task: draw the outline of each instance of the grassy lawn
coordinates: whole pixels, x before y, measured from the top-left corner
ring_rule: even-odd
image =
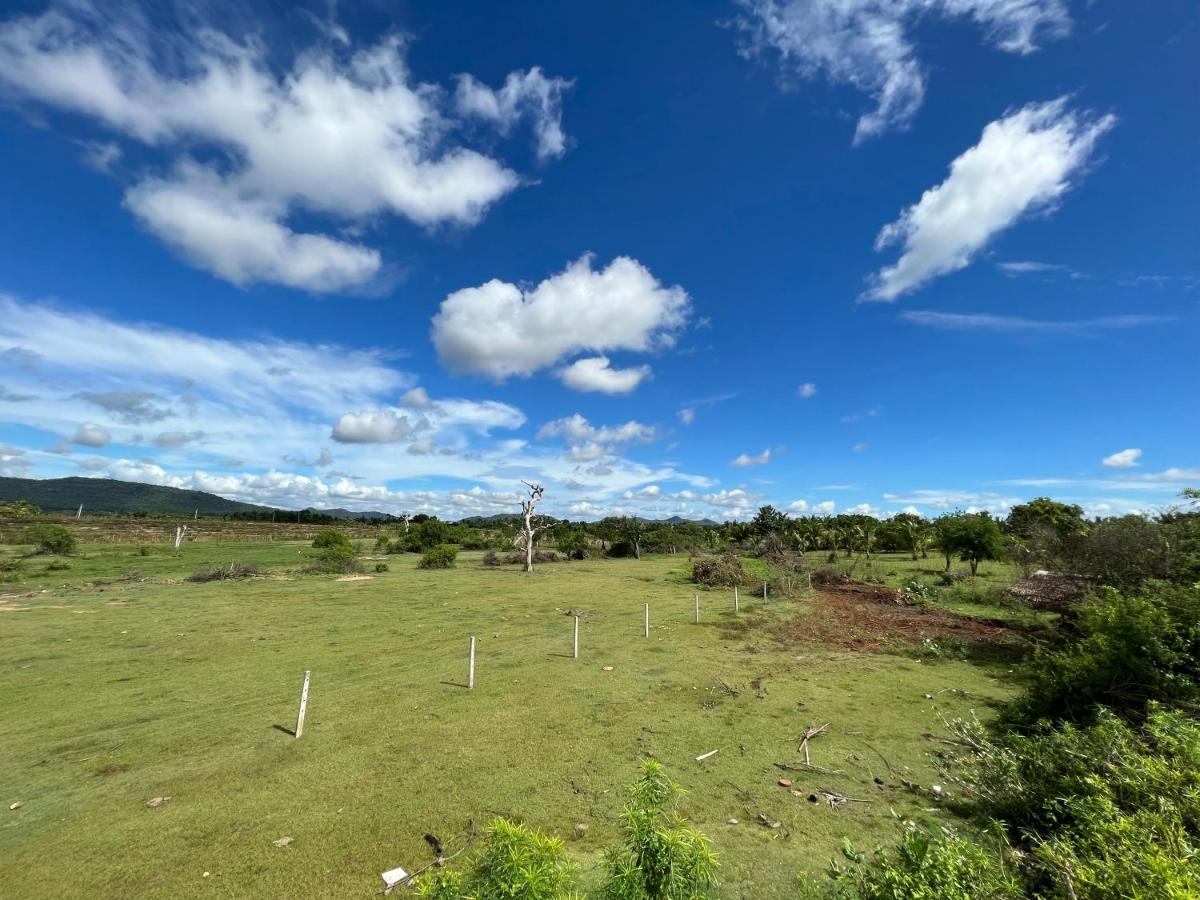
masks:
[[[847,835],[859,848],[894,842],[898,832],[889,808],[926,823],[951,819],[923,792],[903,788],[900,777],[926,787],[936,779],[932,744],[921,735],[941,729],[939,718],[981,712],[1008,693],[1004,667],[887,653],[856,653],[780,638],[782,621],[809,616],[806,600],[762,602],[745,593],[736,622],[729,594],[702,590],[702,623],[693,625],[687,556],[545,565],[530,578],[514,568],[484,569],[477,554],[462,554],[454,571],[419,571],[413,557],[389,556],[390,571],[362,580],[287,575],[308,552],[304,543],[187,544],[179,557],[159,546],[146,557],[128,545],[86,546],[65,571],[44,571],[49,559],[35,557],[0,594],[0,817],[0,879],[4,895],[345,897],[370,895],[382,888],[379,872],[400,864],[411,871],[432,858],[422,835],[431,831],[452,848],[467,822],[505,813],[565,837],[589,884],[598,878],[602,849],[615,841],[623,788],[643,755],[652,752],[689,791],[683,810],[711,837],[721,860],[719,897],[794,898],[807,872],[820,873]],[[196,569],[237,560],[278,573],[278,577],[200,584],[178,582]],[[812,746],[812,762],[838,774],[780,772],[772,763],[798,761],[797,738],[811,722],[831,726]],[[305,669],[314,673],[303,739],[290,736]],[[871,801],[833,810],[806,798],[819,787]],[[479,637],[475,690],[464,689],[468,636]],[[569,610],[582,612],[580,659],[572,659]],[[881,572],[901,572],[903,559],[877,559]],[[651,603],[651,637],[642,636],[642,609]],[[803,797],[776,786],[785,773]],[[173,799],[155,810],[146,801],[162,795]],[[272,845],[282,835],[295,839],[286,850]],[[780,828],[758,824],[760,812]]]

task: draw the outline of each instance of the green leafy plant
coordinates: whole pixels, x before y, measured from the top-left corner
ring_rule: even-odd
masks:
[[[427,550],[422,556],[418,563],[418,569],[449,569],[455,566],[458,550],[454,545],[442,544]]]
[[[705,896],[707,888],[715,885],[716,858],[705,835],[690,825],[675,807],[685,792],[669,778],[660,762],[648,759],[643,761],[641,774],[629,789],[629,800],[622,814],[624,845],[607,854],[608,877],[603,895],[610,900],[694,900]]]
[[[23,539],[24,543],[34,545],[38,554],[49,554],[68,555],[76,549],[76,539],[73,533],[64,526],[51,524],[32,525],[25,529]]]

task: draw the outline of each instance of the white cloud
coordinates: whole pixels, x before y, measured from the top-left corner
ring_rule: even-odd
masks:
[[[401,405],[407,408],[420,410],[429,408],[432,404],[430,397],[426,390],[421,387],[415,387],[406,392],[401,398]]]
[[[798,396],[803,399],[808,399],[814,396],[817,392],[817,388],[815,384],[811,383],[804,383],[799,386],[797,390]]]
[[[70,440],[72,444],[97,448],[101,448],[107,445],[111,439],[110,433],[102,426],[92,423],[83,423],[78,427]]]
[[[1102,461],[1102,465],[1109,468],[1126,468],[1133,467],[1138,465],[1138,460],[1142,454],[1142,449],[1130,448],[1112,454],[1106,457]]]
[[[602,455],[613,447],[633,443],[647,443],[658,439],[659,435],[656,427],[631,420],[619,426],[593,426],[584,416],[577,414],[548,422],[539,429],[537,436],[539,440],[558,436],[572,448],[583,449],[598,456]]]
[[[893,503],[902,503],[911,505],[903,511],[908,511],[915,505],[925,506],[933,510],[942,511],[957,509],[965,509],[969,511],[987,511],[999,514],[1006,514],[1008,509],[1021,502],[1021,498],[989,492],[935,489],[916,489],[911,491],[883,494],[883,499]]]
[[[819,515],[832,515],[835,511],[836,507],[835,502],[831,500],[827,500],[814,505],[812,509],[813,513]]]
[[[747,510],[751,508],[759,498],[740,488],[731,489],[702,495],[703,501],[713,506],[725,509],[740,509]]]
[[[862,452],[866,450],[868,446],[868,444],[864,442],[860,442],[853,445],[851,449],[856,452]]]
[[[606,393],[612,395],[628,394],[637,388],[640,383],[651,375],[651,368],[647,365],[622,369],[611,368],[608,356],[581,358],[569,365],[558,370],[557,375],[566,386],[578,391]]]
[[[512,284],[494,279],[478,287],[462,289],[447,296],[433,320],[432,338],[442,362],[455,372],[478,372],[500,381],[512,375],[528,375],[580,350],[621,350],[644,351],[673,344],[674,333],[685,324],[690,305],[687,293],[680,286],[664,287],[641,263],[627,257],[617,257],[604,270],[593,270],[591,254],[583,256],[527,292]]]
[[[677,412],[677,416],[681,424],[686,425],[691,425],[695,419],[695,409],[690,407],[682,409]]]
[[[940,275],[962,269],[997,234],[1014,224],[1024,215],[1050,207],[1066,193],[1091,156],[1096,140],[1115,124],[1115,116],[1094,117],[1090,113],[1068,110],[1066,96],[1046,103],[1031,104],[985,126],[979,143],[952,161],[949,176],[878,233],[876,251],[898,243],[904,247],[899,261],[876,274],[864,299],[891,301]]]
[[[978,330],[1005,333],[1055,333],[1081,335],[1099,331],[1124,329],[1171,322],[1173,317],[1151,315],[1120,315],[1077,320],[1039,320],[1020,317],[988,314],[968,314],[948,313],[925,310],[905,310],[899,314],[901,319],[911,324],[947,330]]]
[[[855,144],[891,129],[906,129],[922,104],[926,87],[925,73],[908,32],[918,21],[939,15],[949,19],[969,19],[981,27],[992,44],[1009,53],[1027,54],[1036,50],[1040,41],[1066,36],[1072,26],[1065,0],[737,0],[746,13],[735,20],[744,38],[741,50],[749,56],[775,51],[786,71],[808,79],[823,77],[835,83],[845,83],[873,97],[877,108],[860,116],[855,133]]]
[[[771,450],[768,448],[763,450],[761,454],[753,455],[744,452],[732,460],[731,459],[730,466],[740,468],[761,465],[768,463],[771,457]]]
[[[879,408],[873,407],[865,410],[844,415],[840,420],[843,424],[848,424],[857,422],[869,418],[876,418],[879,414]]]
[[[571,86],[572,82],[561,78],[546,78],[539,67],[533,67],[527,72],[512,72],[507,76],[504,86],[499,90],[494,90],[482,84],[469,74],[460,75],[455,96],[455,104],[460,115],[477,117],[491,122],[506,136],[517,122],[526,117],[533,120],[537,141],[536,147],[538,158],[544,160],[562,156],[566,149],[567,139],[561,125],[563,92]]]
[[[193,431],[189,432],[179,431],[167,431],[159,433],[152,442],[157,446],[164,449],[177,449],[191,443],[202,440],[205,436],[202,431]]]
[[[1034,261],[1010,261],[996,263],[996,267],[1009,277],[1054,273],[1065,273],[1074,274],[1066,265]]]
[[[406,440],[413,436],[414,430],[409,418],[391,409],[378,409],[342,414],[330,434],[333,440],[343,443],[398,443]]]
[[[313,291],[332,291],[366,283],[378,275],[383,262],[377,250],[321,233],[300,233],[287,224],[299,215],[330,217],[340,223],[364,224],[384,214],[400,215],[422,227],[475,224],[493,203],[520,185],[520,177],[502,163],[457,143],[443,90],[414,81],[405,59],[405,40],[392,35],[354,52],[331,44],[303,49],[283,68],[275,64],[280,55],[253,38],[241,39],[192,22],[179,29],[127,9],[120,13],[80,1],[36,16],[20,16],[0,24],[0,85],[14,96],[93,118],[120,137],[139,142],[164,154],[168,174],[151,175],[129,188],[125,203],[141,222],[195,265],[240,285],[263,280]],[[499,99],[494,124],[507,131],[516,115],[531,114],[545,157],[564,144],[559,118],[563,82],[533,71],[513,75],[498,96],[511,98],[511,112]],[[191,157],[192,150],[203,151],[204,163]]]
[[[809,509],[809,504],[806,500],[800,499],[791,502],[788,506],[788,509],[797,513],[806,513]]]

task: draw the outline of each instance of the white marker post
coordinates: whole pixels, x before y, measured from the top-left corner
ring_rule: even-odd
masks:
[[[467,685],[468,689],[473,689],[474,684],[475,662],[476,640],[476,636],[471,636],[470,641]]]
[[[78,509],[76,519],[81,518],[83,508],[83,504],[81,502]]]
[[[734,588],[734,607],[735,615],[739,613],[739,598],[738,589],[736,585]]]
[[[573,658],[578,658],[579,654],[579,617],[574,615],[573,636]]]
[[[306,670],[304,678],[297,722],[295,732],[295,738],[299,739],[303,733],[304,724],[309,693],[311,674],[311,670]]]
[[[647,639],[649,636],[649,605],[647,602],[644,607],[644,635]]]
[[[764,580],[762,588],[763,594],[763,602],[767,601],[768,592],[768,588],[767,581]]]
[[[700,606],[698,596],[698,594],[694,594],[694,622],[699,625],[700,619]]]

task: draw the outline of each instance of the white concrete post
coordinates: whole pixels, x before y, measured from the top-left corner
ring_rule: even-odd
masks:
[[[578,658],[579,652],[579,617],[574,615],[573,636],[573,658]]]
[[[311,674],[311,671],[306,670],[304,678],[301,697],[295,734],[295,738],[298,739],[302,736],[308,700]]]
[[[471,636],[470,640],[469,651],[468,674],[467,685],[468,689],[473,689],[474,684],[475,664],[476,636]]]

